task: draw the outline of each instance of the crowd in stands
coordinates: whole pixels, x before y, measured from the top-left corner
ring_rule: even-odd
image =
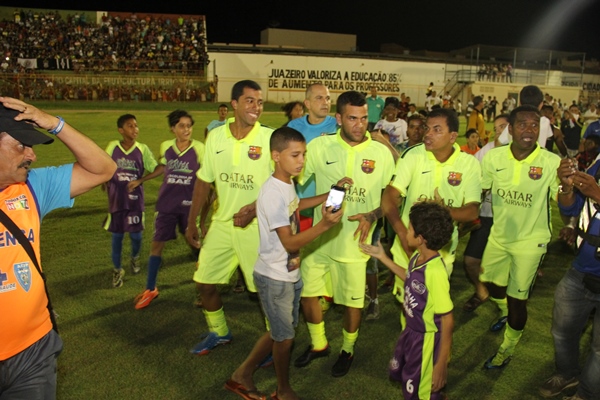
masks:
[[[513,68],[511,64],[482,64],[479,68],[477,75],[479,81],[502,82],[513,82]]]
[[[117,70],[133,73],[139,71],[178,71],[190,73],[199,73],[208,62],[205,46],[206,39],[203,21],[193,18],[186,19],[180,16],[174,20],[168,18],[147,16],[140,18],[133,12],[129,18],[122,18],[118,16],[103,15],[100,23],[87,20],[85,14],[67,15],[65,19],[57,12],[43,13],[31,10],[27,11],[17,9],[14,13],[14,21],[0,21],[0,45],[3,58],[0,69],[4,71],[18,72],[26,66],[18,60],[36,60],[38,69],[72,69],[79,72],[89,72],[100,73],[104,71]]]
[[[15,9],[13,21],[0,21],[0,73],[5,73],[4,79],[0,79],[0,92],[29,101],[46,100],[163,101],[216,101],[216,83],[202,82],[194,85],[148,86],[66,83],[55,75],[44,73],[50,70],[71,70],[77,73],[100,74],[112,71],[128,74],[143,72],[160,72],[174,76],[197,76],[201,79],[208,60],[205,48],[205,34],[203,20],[183,17],[171,18],[147,15],[139,17],[134,13],[125,18],[115,15],[103,15],[100,23],[87,20],[85,13],[62,16],[57,12],[26,11]]]
[[[93,84],[78,84],[58,83],[53,75],[37,74],[33,72],[13,75],[10,80],[0,80],[0,93],[4,93],[16,98],[25,99],[29,101],[42,100],[50,100],[69,101],[73,100],[94,101],[147,101],[156,102],[179,101],[183,102],[216,101],[216,84],[212,82],[204,82],[200,85],[191,87],[182,85],[166,87],[158,86],[113,85]]]

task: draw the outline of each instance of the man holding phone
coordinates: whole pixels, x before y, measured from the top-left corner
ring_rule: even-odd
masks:
[[[352,185],[345,188],[344,212],[348,217],[325,233],[304,249],[301,271],[304,284],[301,302],[312,343],[302,355],[294,361],[296,367],[305,367],[314,359],[329,355],[330,349],[326,336],[321,308],[318,300],[319,296],[332,296],[335,302],[346,306],[343,324],[343,345],[337,361],[332,368],[332,376],[342,377],[348,372],[353,360],[353,351],[361,320],[361,311],[364,306],[366,266],[369,256],[360,251],[359,244],[370,240],[375,221],[382,215],[379,209],[382,189],[388,184],[393,173],[394,161],[390,151],[380,143],[373,141],[367,130],[368,117],[367,102],[363,95],[355,91],[343,92],[338,98],[336,119],[340,128],[335,135],[322,136],[314,139],[307,145],[307,160],[301,181],[305,181],[314,175],[318,194],[329,191],[342,175],[352,179]],[[315,209],[315,223],[319,222],[322,217],[319,209]]]

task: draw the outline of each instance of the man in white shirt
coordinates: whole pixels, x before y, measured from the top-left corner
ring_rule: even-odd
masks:
[[[440,105],[441,102],[439,96],[438,98],[437,93],[436,91],[432,91],[431,95],[426,98],[425,108],[426,108],[428,112],[431,112],[433,106],[436,105]]]

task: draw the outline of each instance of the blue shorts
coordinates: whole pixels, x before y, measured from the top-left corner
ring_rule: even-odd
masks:
[[[110,213],[105,220],[104,227],[108,232],[115,233],[130,233],[143,231],[144,225],[145,214],[143,211],[127,210],[122,210],[114,213]]]
[[[296,282],[286,282],[272,279],[254,271],[253,275],[255,284],[263,311],[268,321],[268,326],[270,326],[271,338],[277,342],[295,338],[295,329],[298,323],[299,306],[303,283],[301,278]]]
[[[164,242],[176,239],[177,237],[177,228],[179,228],[179,232],[184,235],[187,227],[188,213],[163,213],[155,212],[155,223],[153,241],[158,242]]]

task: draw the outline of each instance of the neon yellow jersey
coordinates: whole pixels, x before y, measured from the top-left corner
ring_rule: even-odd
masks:
[[[234,214],[238,212],[242,207],[251,203],[257,199],[260,188],[273,172],[270,150],[270,137],[274,129],[261,125],[258,121],[244,139],[238,140],[232,135],[229,126],[236,119],[230,118],[227,123],[212,130],[206,142],[204,162],[197,174],[197,178],[210,183],[214,182],[219,202],[219,207],[211,219],[224,222],[232,220]],[[251,222],[256,224],[256,218]]]
[[[358,245],[358,237],[354,238],[354,233],[358,226],[358,221],[348,221],[347,217],[360,213],[366,213],[372,211],[380,206],[382,191],[390,180],[393,173],[394,163],[390,150],[380,143],[372,140],[368,132],[364,142],[355,146],[350,146],[341,138],[339,128],[335,135],[321,136],[314,139],[307,145],[307,159],[303,173],[300,179],[301,183],[305,182],[310,176],[314,175],[316,182],[316,194],[322,194],[330,191],[331,186],[337,183],[341,178],[346,177],[353,179],[354,184],[347,190],[343,205],[344,215],[342,221],[315,240],[314,245],[318,247],[319,251],[340,262],[355,262],[367,260],[369,257],[361,251]],[[314,213],[315,225],[322,219],[321,206],[317,206]],[[375,226],[373,222],[371,229],[371,235]]]
[[[551,235],[551,215],[550,198],[556,199],[559,183],[557,171],[560,161],[560,157],[553,153],[541,148],[538,144],[535,149],[526,159],[519,161],[515,159],[510,149],[510,145],[493,149],[485,155],[482,161],[482,188],[491,190],[494,221],[490,234],[498,243],[505,244],[526,240],[532,240],[546,243],[550,241]]]
[[[409,213],[412,205],[419,201],[434,199],[434,190],[437,189],[445,204],[451,207],[460,207],[469,203],[481,203],[481,169],[478,161],[474,156],[460,151],[460,147],[455,143],[453,147],[454,151],[450,158],[441,164],[431,152],[427,151],[423,143],[413,146],[404,151],[396,166],[395,176],[390,185],[399,191],[404,198],[401,209],[401,220],[408,229],[409,223]],[[408,268],[408,260],[399,240],[395,240],[392,249],[395,261],[404,268]],[[458,243],[458,235],[456,227],[451,242],[440,251],[443,255],[454,252]]]

